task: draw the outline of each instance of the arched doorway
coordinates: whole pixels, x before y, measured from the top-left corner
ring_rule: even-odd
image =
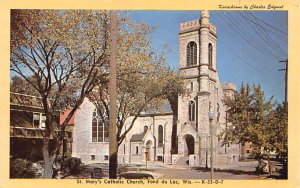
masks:
[[[195,154],[195,140],[193,136],[189,134],[188,134],[184,136],[184,142],[185,140],[184,149],[184,156],[187,157],[190,155]]]

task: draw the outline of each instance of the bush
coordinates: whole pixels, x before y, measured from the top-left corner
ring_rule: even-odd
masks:
[[[32,166],[32,162],[28,161],[25,159],[18,158],[16,159],[11,159],[10,164],[10,178],[34,178],[34,172],[31,168]]]
[[[69,157],[71,158],[66,159],[63,164],[63,169],[70,175],[76,175],[80,173],[82,168],[81,167],[82,163],[80,158],[73,157]]]

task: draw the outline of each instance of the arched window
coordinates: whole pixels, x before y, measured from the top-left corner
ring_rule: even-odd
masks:
[[[140,154],[139,153],[139,148],[140,147],[136,146],[136,155]]]
[[[189,120],[191,121],[195,121],[196,112],[196,108],[195,103],[194,101],[190,101],[189,103],[188,114],[189,112],[188,116],[189,114]]]
[[[104,113],[100,114],[96,108],[93,113],[92,122],[92,142],[108,142],[109,140],[108,124],[107,115],[106,117]]]
[[[148,129],[148,126],[144,126],[144,133],[146,133]]]
[[[197,64],[197,44],[193,41],[192,41],[188,43],[187,48],[187,66],[192,66]]]
[[[163,145],[163,139],[164,135],[163,137],[164,133],[163,126],[161,125],[159,125],[158,130],[158,147],[162,147]]]
[[[212,62],[213,52],[213,48],[211,43],[209,43],[208,48],[208,58],[209,68],[213,69],[212,68]]]

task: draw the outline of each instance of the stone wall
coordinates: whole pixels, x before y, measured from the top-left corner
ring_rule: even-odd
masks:
[[[119,148],[118,157],[119,162],[124,163],[142,163],[145,159],[146,144],[150,139],[153,144],[152,155],[150,159],[152,161],[156,161],[162,158],[164,162],[169,163],[171,162],[171,142],[173,119],[173,115],[159,115],[155,116],[149,116],[139,117],[134,124],[132,130],[127,134],[126,138],[120,146]],[[72,156],[81,158],[84,163],[93,163],[97,162],[102,163],[108,163],[109,146],[109,142],[92,142],[92,114],[95,108],[94,104],[87,99],[85,99],[83,103],[80,107],[76,113],[74,123],[75,123],[73,131]],[[148,126],[148,133],[141,142],[130,142],[132,135],[136,134],[140,134],[144,132],[144,126]],[[163,143],[160,147],[158,144],[158,125],[162,125],[164,130],[163,139]],[[132,116],[126,123],[127,127],[128,128],[132,120]],[[136,145],[139,149],[138,154],[136,154]]]

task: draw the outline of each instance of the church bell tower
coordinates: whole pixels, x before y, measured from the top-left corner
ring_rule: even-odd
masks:
[[[184,78],[185,85],[189,92],[189,94],[184,96],[179,96],[178,101],[178,118],[177,125],[178,147],[178,155],[188,156],[194,153],[200,162],[201,149],[209,132],[209,126],[208,111],[213,109],[216,106],[218,95],[217,83],[218,77],[216,69],[216,48],[217,38],[216,27],[210,23],[209,16],[210,18],[209,11],[201,11],[199,19],[185,22],[180,24],[179,35],[180,65],[180,73]]]

